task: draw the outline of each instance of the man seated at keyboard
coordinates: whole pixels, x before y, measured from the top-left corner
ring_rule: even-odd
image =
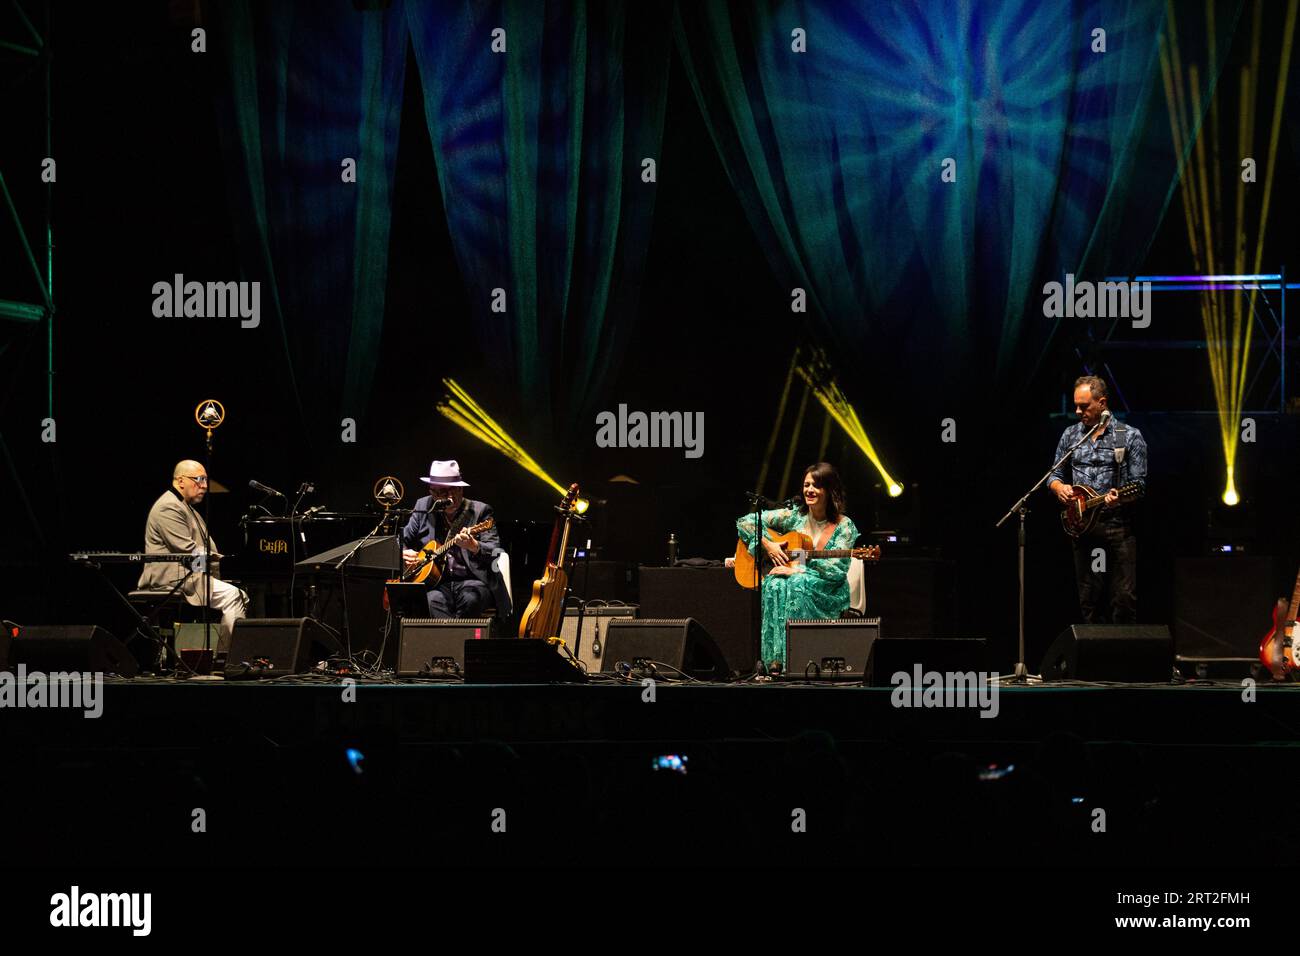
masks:
[[[171,488],[162,494],[151,507],[146,524],[144,552],[153,554],[206,552],[214,556],[218,553],[216,542],[210,537],[198,508],[208,490],[208,478],[204,465],[192,460],[183,460],[174,467]],[[218,579],[218,562],[213,559],[206,574],[197,572],[191,574],[180,590],[188,604],[196,606],[204,605],[207,578],[211,583],[210,606],[222,614],[217,651],[222,654],[228,649],[230,632],[235,622],[246,615],[248,597],[241,589]],[[182,564],[171,562],[145,563],[137,587],[141,590],[168,591],[190,571]]]

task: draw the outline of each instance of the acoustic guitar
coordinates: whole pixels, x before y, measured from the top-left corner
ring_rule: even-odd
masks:
[[[1273,612],[1273,627],[1261,641],[1259,652],[1260,661],[1278,679],[1300,677],[1300,665],[1297,661],[1296,654],[1297,615],[1300,610],[1300,573],[1298,573],[1295,587],[1289,606],[1280,598]]]
[[[1078,537],[1090,531],[1097,521],[1100,507],[1105,503],[1106,492],[1099,493],[1090,486],[1075,484],[1073,488],[1073,500],[1065,504],[1061,512],[1061,523],[1066,533],[1074,537]],[[1116,505],[1136,500],[1143,495],[1142,484],[1131,482],[1118,489],[1119,496]]]
[[[573,482],[558,508],[543,575],[534,582],[531,597],[521,620],[518,634],[519,638],[546,639],[557,636],[568,588],[568,578],[562,564],[566,553],[570,522],[575,511],[575,504],[578,494],[578,484]]]
[[[440,544],[435,541],[431,541],[419,550],[414,564],[399,577],[387,580],[386,584],[407,584],[424,583],[429,588],[437,587],[443,571],[442,557],[450,550],[455,537],[459,534],[459,530],[453,528],[446,543]],[[473,536],[493,527],[495,519],[490,518],[466,529]],[[382,604],[385,611],[390,610],[388,591],[385,587],[382,598]]]
[[[450,550],[455,537],[461,532],[456,532],[443,544],[433,541],[423,546],[417,554],[416,562],[412,567],[405,571],[399,580],[404,583],[425,583],[431,588],[436,586],[443,572],[442,557]],[[476,535],[493,527],[495,519],[489,518],[464,530],[472,535]]]
[[[880,559],[880,547],[876,545],[849,549],[814,550],[812,539],[806,534],[795,530],[782,535],[771,535],[768,540],[779,545],[794,565],[810,560],[838,558],[857,558],[871,563]],[[755,559],[742,540],[738,540],[734,563],[735,580],[743,587],[749,589],[755,588],[760,580],[755,574]],[[759,566],[760,575],[764,577],[771,571],[773,564],[764,551],[762,560]]]

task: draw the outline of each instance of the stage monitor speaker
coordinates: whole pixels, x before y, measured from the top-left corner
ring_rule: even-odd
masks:
[[[396,672],[399,677],[461,675],[465,669],[465,641],[498,638],[496,617],[448,619],[408,618],[402,619]]]
[[[558,647],[542,639],[523,638],[498,640],[469,640],[464,642],[465,666],[465,683],[477,684],[580,683],[588,679],[578,666],[562,655]]]
[[[880,637],[880,618],[853,618],[849,619],[813,619],[788,621],[786,627],[787,655],[786,677],[793,680],[818,679],[860,680],[864,678],[872,644]]]
[[[659,567],[641,566],[640,571],[640,590],[639,617],[646,619],[664,619],[695,618],[713,639],[733,672],[748,673],[759,655],[759,616],[754,591],[743,588],[736,583],[733,570],[725,567]]]
[[[911,676],[918,665],[923,672],[952,673],[987,672],[988,657],[987,640],[980,638],[879,638],[872,643],[867,665],[868,682],[874,687],[892,686],[893,675],[902,672]]]
[[[312,617],[294,618],[241,619],[235,622],[223,676],[228,680],[255,680],[304,673],[311,669],[314,661],[343,651],[335,636]]]
[[[22,626],[10,643],[7,670],[14,670],[21,664],[30,670],[115,674],[125,677],[135,677],[139,671],[137,661],[126,646],[106,630],[97,625]]]
[[[1062,632],[1049,647],[1038,670],[1044,681],[1069,680],[1148,683],[1167,683],[1171,680],[1173,667],[1172,639],[1167,625],[1137,626],[1102,626],[1074,625]]]
[[[688,675],[699,680],[731,680],[732,672],[727,661],[710,635],[694,618],[678,619],[617,619],[610,622],[606,632],[606,644],[601,660],[601,673],[614,673],[618,662],[632,663],[640,658],[669,666],[662,676],[669,678],[681,678]]]
[[[1272,558],[1237,554],[1220,554],[1208,557],[1179,558],[1175,570],[1175,610],[1173,630],[1177,654],[1183,657],[1204,658],[1255,658],[1260,641],[1269,628],[1270,613],[1278,597],[1291,589],[1277,589],[1276,566]]]
[[[600,672],[608,626],[614,619],[634,619],[637,614],[636,606],[592,606],[588,605],[583,616],[581,636],[578,632],[578,616],[576,608],[568,608],[561,622],[561,636],[586,667],[588,673]]]

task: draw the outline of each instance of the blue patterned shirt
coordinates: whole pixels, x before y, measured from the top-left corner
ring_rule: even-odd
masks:
[[[1129,482],[1137,482],[1145,490],[1148,457],[1146,443],[1139,430],[1127,425],[1127,441],[1120,444],[1126,448],[1123,464],[1117,465],[1115,453],[1117,438],[1115,431],[1116,420],[1112,418],[1101,435],[1095,442],[1087,441],[1073,452],[1073,456],[1054,470],[1048,484],[1055,479],[1065,483],[1089,485],[1100,494]],[[1058,443],[1054,459],[1059,459],[1071,445],[1079,441],[1086,430],[1080,421],[1065,429]]]

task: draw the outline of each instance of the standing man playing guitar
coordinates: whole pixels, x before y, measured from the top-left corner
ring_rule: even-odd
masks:
[[[1086,434],[1092,433],[1053,474],[1048,487],[1063,505],[1070,506],[1077,500],[1075,485],[1087,485],[1106,496],[1099,516],[1091,528],[1073,539],[1074,565],[1083,623],[1091,625],[1131,625],[1136,623],[1136,591],[1137,545],[1129,507],[1121,502],[1121,488],[1135,487],[1136,494],[1144,493],[1147,475],[1147,445],[1139,430],[1109,417],[1107,383],[1094,375],[1076,379],[1073,398],[1079,422],[1064,430],[1055,452],[1058,460]],[[1093,570],[1093,551],[1100,546],[1105,552],[1105,574]]]
[[[476,616],[486,608],[495,595],[499,616],[508,617],[511,611],[504,588],[497,587],[500,577],[493,569],[493,561],[501,551],[499,534],[494,525],[483,531],[477,539],[465,529],[491,519],[493,509],[486,503],[465,498],[463,489],[469,484],[462,480],[457,461],[435,461],[431,464],[429,476],[419,479],[430,486],[431,494],[419,499],[401,535],[404,564],[409,570],[420,561],[418,550],[431,542],[451,543],[437,586],[427,591],[430,618],[455,618]]]

